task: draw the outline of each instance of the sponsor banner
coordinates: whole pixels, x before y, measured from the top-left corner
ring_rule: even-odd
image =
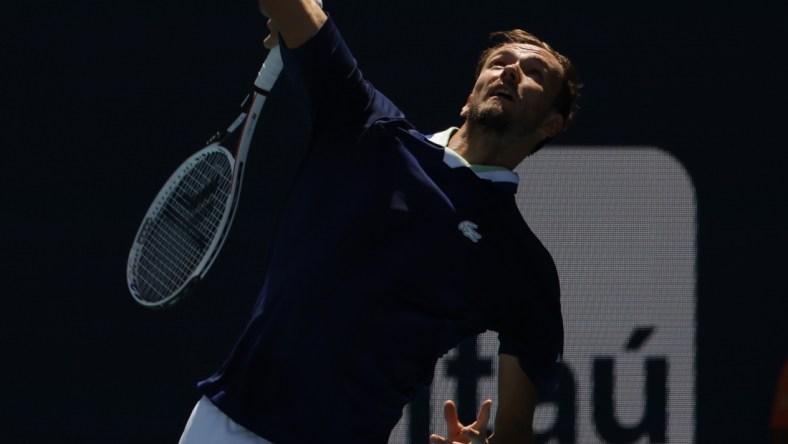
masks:
[[[542,400],[537,407],[534,426],[538,443],[685,443],[694,441],[695,415],[696,205],[694,188],[687,173],[676,159],[661,149],[638,147],[550,147],[527,159],[517,170],[522,182],[516,200],[528,223],[554,257],[560,274],[566,342],[560,389],[549,399]],[[441,405],[447,399],[458,401],[461,418],[473,418],[480,402],[488,398],[496,400],[497,341],[495,333],[488,332],[455,348],[439,361],[431,390],[409,405],[391,437],[390,443],[425,443],[430,433],[446,434]]]

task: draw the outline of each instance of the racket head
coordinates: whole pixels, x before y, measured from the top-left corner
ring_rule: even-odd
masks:
[[[194,285],[200,281],[216,257],[215,252],[221,245],[233,204],[233,171],[235,164],[232,154],[217,142],[209,145],[194,154],[181,164],[165,183],[150,206],[138,230],[130,251],[127,266],[127,281],[129,290],[135,301],[146,307],[159,309],[169,307],[185,296]]]

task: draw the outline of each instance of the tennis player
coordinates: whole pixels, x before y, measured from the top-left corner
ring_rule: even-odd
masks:
[[[386,443],[406,404],[431,382],[437,360],[464,339],[492,329],[500,340],[498,402],[492,436],[486,436],[491,401],[485,401],[474,424],[460,425],[453,402],[444,405],[450,437],[430,436],[430,442],[520,443],[533,441],[532,418],[538,397],[554,390],[564,342],[557,271],[550,255],[524,221],[513,199],[519,179],[512,169],[571,123],[580,86],[570,62],[543,42],[520,30],[500,34],[501,43],[482,53],[476,81],[461,112],[464,124],[430,136],[416,130],[393,103],[366,81],[332,20],[311,0],[259,0],[274,32],[265,41],[269,47],[280,39],[285,71],[304,99],[314,128],[308,153],[279,222],[263,287],[244,332],[218,372],[197,384],[202,396],[187,424],[180,443]],[[436,84],[444,73],[433,73]]]

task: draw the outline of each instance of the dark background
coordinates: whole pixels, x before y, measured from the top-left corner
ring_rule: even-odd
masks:
[[[253,0],[141,1],[124,3],[78,0],[6,4],[1,18],[2,66],[0,130],[5,144],[2,166],[3,294],[6,304],[0,318],[0,350],[2,354],[0,432],[1,442],[175,443],[197,396],[194,383],[214,371],[241,329],[257,290],[273,220],[303,147],[304,127],[284,86],[276,92],[277,113],[268,111],[261,137],[271,140],[271,149],[252,151],[240,213],[228,244],[203,285],[183,304],[159,313],[135,305],[125,287],[125,263],[130,242],[150,201],[171,171],[217,129],[231,121],[263,58],[264,21]],[[396,102],[425,133],[459,122],[458,114],[473,81],[473,65],[489,31],[520,26],[549,41],[574,60],[586,84],[577,125],[560,140],[560,144],[656,146],[673,153],[688,170],[696,188],[698,206],[697,319],[697,443],[765,443],[777,375],[788,350],[786,287],[786,143],[786,16],[765,3],[708,4],[411,0],[380,2],[358,0],[327,3],[368,78]]]

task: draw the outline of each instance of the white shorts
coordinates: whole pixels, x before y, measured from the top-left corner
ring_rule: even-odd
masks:
[[[227,444],[273,444],[246,429],[232,420],[214,405],[207,397],[203,396],[195,406],[187,423],[178,444],[214,444],[218,443]]]

